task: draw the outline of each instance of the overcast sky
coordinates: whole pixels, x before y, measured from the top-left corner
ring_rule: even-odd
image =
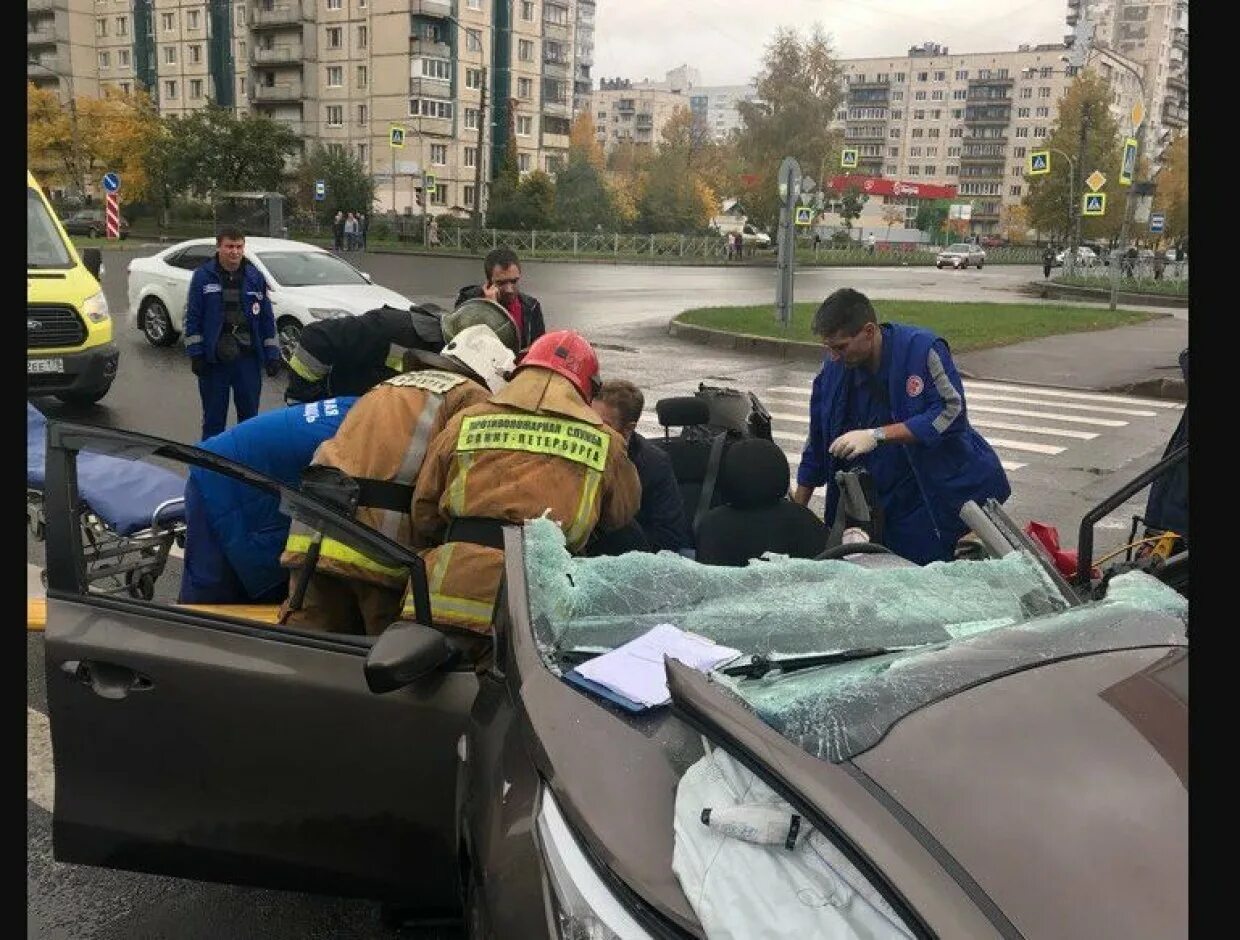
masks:
[[[804,34],[817,21],[830,36],[834,50],[840,58],[906,55],[909,47],[927,41],[937,42],[955,53],[1013,50],[1020,44],[1058,42],[1070,31],[1064,21],[1068,5],[1062,0],[764,0],[597,0],[593,77],[598,77],[662,80],[666,71],[685,63],[699,70],[704,85],[747,84],[757,74],[764,48],[778,26],[794,27]]]

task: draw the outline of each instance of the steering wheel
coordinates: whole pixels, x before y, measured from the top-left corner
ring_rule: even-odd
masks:
[[[838,560],[851,554],[895,554],[888,548],[880,544],[871,542],[860,542],[858,543],[844,543],[827,549],[815,556],[813,560]]]

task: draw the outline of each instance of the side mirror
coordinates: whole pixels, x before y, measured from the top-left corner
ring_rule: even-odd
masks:
[[[416,622],[401,620],[392,624],[379,636],[366,659],[364,671],[368,687],[372,692],[380,694],[405,687],[455,660],[460,653],[450,645],[442,632]]]
[[[101,278],[103,271],[101,249],[94,247],[89,247],[82,250],[81,256],[83,264],[97,280]]]

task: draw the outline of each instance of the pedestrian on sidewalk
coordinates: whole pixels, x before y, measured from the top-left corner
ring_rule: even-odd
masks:
[[[1042,255],[1042,262],[1044,275],[1044,279],[1048,279],[1055,260],[1055,253],[1053,245],[1049,244],[1045,248]]]
[[[367,247],[367,238],[369,219],[368,213],[358,213],[358,232],[360,249],[365,251]]]
[[[343,249],[344,245],[344,230],[345,222],[344,213],[338,210],[333,218],[332,226],[333,236],[333,243],[335,250],[339,251]]]
[[[810,406],[810,431],[798,470],[794,501],[807,506],[816,487],[833,483],[836,469],[861,466],[871,474],[884,518],[883,544],[897,554],[918,564],[953,560],[957,541],[969,531],[958,515],[969,499],[982,506],[989,497],[1004,502],[1012,491],[997,454],[968,421],[963,386],[945,341],[927,329],[895,323],[880,323],[867,296],[847,287],[828,296],[815,314],[812,327],[827,349],[827,357],[813,383]],[[828,488],[824,521],[833,526],[840,501],[838,486]]]
[[[433,218],[429,221],[428,232],[428,243],[431,248],[439,248],[439,232],[437,220]]]
[[[345,234],[345,251],[353,251],[357,249],[358,229],[357,218],[353,212],[349,212],[346,218],[344,230]]]

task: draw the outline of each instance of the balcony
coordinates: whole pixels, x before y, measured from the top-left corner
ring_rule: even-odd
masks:
[[[415,36],[410,41],[410,55],[441,58],[447,59],[451,57],[451,50],[449,45],[445,42],[433,39],[420,38]]]
[[[1171,30],[1171,39],[1172,47],[1188,51],[1188,30],[1183,28],[1176,27]],[[33,10],[33,4],[29,7]]]
[[[616,103],[615,110],[619,113],[631,113],[635,112],[635,106],[634,99],[621,99]]]
[[[31,79],[42,79],[49,80],[58,79],[57,73],[62,71],[60,55],[44,55],[37,57],[33,57],[27,61],[27,77]]]
[[[301,81],[290,81],[288,82],[280,82],[268,85],[255,83],[252,87],[249,95],[251,102],[256,103],[299,101],[303,96],[303,85]]]
[[[409,97],[428,98],[436,98],[445,99],[450,97],[450,85],[448,81],[416,77],[411,77],[409,83]],[[472,100],[477,101],[478,91],[474,89],[465,90],[461,90],[471,95]]]
[[[557,24],[544,20],[542,24],[542,33],[544,40],[549,40],[563,42],[567,43],[570,38],[570,32],[567,25]]]
[[[1177,90],[1184,92],[1188,92],[1188,84],[1185,78],[1174,73],[1169,73],[1166,78],[1165,83],[1167,88]]]
[[[571,110],[571,103],[567,97],[557,99],[551,98],[544,98],[541,105],[541,110],[544,115],[567,119],[571,119],[572,115]]]
[[[1003,179],[1003,166],[998,166],[988,169],[983,168],[983,172],[972,174],[964,174],[962,165],[962,169],[958,176],[960,183],[975,182],[995,182]]]
[[[553,57],[544,55],[543,60],[543,75],[550,77],[562,77],[567,78],[569,75],[570,63],[567,57]]]
[[[1168,126],[1175,127],[1182,127],[1187,126],[1189,117],[1188,107],[1176,104],[1168,103],[1163,106],[1163,123]]]
[[[249,23],[251,29],[277,28],[300,25],[302,18],[300,3],[293,3],[277,3],[269,9],[264,9],[253,3],[250,8],[250,18]]]
[[[433,18],[448,18],[451,14],[451,3],[447,0],[411,0],[410,7],[410,12],[414,15]]]
[[[27,0],[26,8],[28,13],[53,11],[57,5],[56,0]]]
[[[276,44],[269,48],[251,46],[249,53],[249,61],[251,65],[301,65],[304,56],[302,43],[288,43],[284,44]]]
[[[1006,162],[1008,158],[1003,153],[992,155],[963,155],[959,157],[960,165],[973,164],[1002,164]]]
[[[414,128],[418,134],[431,137],[454,137],[454,131],[453,120],[449,118],[418,116],[407,118],[407,122],[412,122]],[[476,132],[471,130],[469,133],[472,139]]]
[[[635,128],[639,130],[653,130],[653,115],[643,113],[637,115],[635,119]]]
[[[964,120],[965,125],[969,126],[980,125],[1008,125],[1011,120],[1010,107],[1001,109],[988,109],[980,110],[966,109]]]
[[[567,150],[570,145],[570,140],[569,135],[563,134],[554,134],[544,132],[542,136],[542,146],[546,148]]]
[[[35,28],[27,28],[27,47],[55,44],[56,36],[53,19],[45,19]]]
[[[975,143],[995,144],[1005,146],[1008,142],[1008,137],[1006,135],[997,137],[977,136],[965,136],[960,139],[963,145]]]

